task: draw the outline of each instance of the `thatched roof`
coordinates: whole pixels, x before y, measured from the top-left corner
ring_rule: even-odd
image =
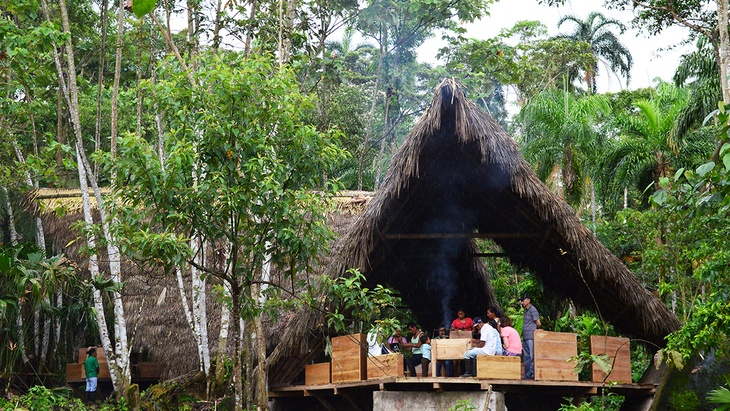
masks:
[[[174,275],[164,273],[162,268],[146,268],[126,258],[122,260],[123,283],[122,296],[133,353],[142,353],[142,360],[162,363],[163,380],[200,369],[195,340],[185,318],[177,282]],[[78,189],[58,189],[43,188],[32,191],[27,198],[27,205],[42,217],[46,236],[55,252],[64,253],[81,271],[83,275],[87,275],[88,259],[80,250],[86,245],[85,237],[76,229],[75,223],[83,220],[81,194]],[[328,215],[328,225],[340,236],[347,231],[372,197],[372,193],[357,191],[345,191],[330,199],[334,204],[333,212]],[[207,316],[209,344],[213,356],[216,352],[221,320],[220,304],[214,296],[213,287],[216,280],[211,277],[208,282]],[[207,253],[207,266],[220,267],[225,263],[224,252],[212,244]],[[108,271],[108,259],[102,246],[100,259],[101,269]],[[190,271],[184,273],[188,303],[190,303]],[[99,218],[95,199],[92,194],[90,200],[97,223]],[[71,349],[66,355],[71,362],[75,350]],[[75,341],[78,346],[87,345],[87,341]],[[110,193],[110,189],[102,188],[103,196]],[[227,350],[232,353],[231,340]],[[272,333],[278,329],[271,327]]]
[[[431,104],[395,156],[384,184],[350,231],[336,245],[332,264],[325,270],[332,276],[342,275],[348,267],[360,268],[370,282],[387,284],[399,291],[422,323],[448,318],[457,306],[464,306],[479,315],[494,300],[485,271],[476,253],[475,238],[490,238],[501,247],[512,263],[530,269],[553,292],[571,299],[578,305],[596,310],[620,332],[662,345],[664,337],[679,326],[678,320],[661,301],[645,289],[631,272],[583,225],[573,209],[541,182],[521,155],[515,142],[490,115],[468,100],[457,82],[445,80],[438,88]],[[316,331],[322,322],[316,313],[300,312],[291,322],[270,358],[270,385],[284,384],[294,379],[302,369],[292,365],[306,363],[321,347]]]

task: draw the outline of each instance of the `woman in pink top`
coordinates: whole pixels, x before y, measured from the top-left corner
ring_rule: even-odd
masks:
[[[522,352],[522,343],[518,332],[512,327],[512,323],[509,317],[503,315],[500,319],[502,343],[504,350],[504,354],[508,356],[519,356]]]
[[[465,313],[463,309],[459,309],[457,313],[457,318],[453,321],[451,325],[451,329],[456,330],[466,330],[471,331],[472,329],[473,323],[471,318],[465,316]]]

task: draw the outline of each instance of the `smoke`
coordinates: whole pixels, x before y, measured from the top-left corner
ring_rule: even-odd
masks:
[[[455,260],[463,257],[464,248],[468,246],[468,239],[460,238],[442,238],[438,242],[434,250],[427,278],[436,288],[435,293],[440,299],[442,315],[442,323],[445,328],[449,328],[454,317],[452,308],[458,287],[459,275],[458,270],[455,266]],[[467,233],[473,231],[475,213],[452,203],[443,208],[447,210],[442,217],[430,221],[424,225],[426,232],[445,233]]]

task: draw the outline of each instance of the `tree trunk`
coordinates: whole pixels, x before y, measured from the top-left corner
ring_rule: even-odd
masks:
[[[102,297],[101,292],[97,287],[93,287],[93,297],[95,317],[99,332],[103,348],[106,354],[113,353],[113,348],[106,324],[106,320],[105,309]],[[91,211],[86,171],[81,158],[79,145],[77,143],[76,150],[77,164],[84,216],[84,220],[87,225],[93,224],[93,219]],[[92,280],[100,276],[97,254],[94,252],[89,255],[88,269]],[[110,366],[110,375],[113,386],[117,389],[120,378],[117,367]],[[86,238],[87,244],[90,250],[96,250],[96,241],[92,233]]]
[[[244,48],[244,56],[247,57],[250,55],[252,47],[251,48],[253,34],[251,30],[249,30],[246,35],[245,43]],[[250,5],[251,3],[251,9],[249,15],[249,21],[253,21],[257,17],[258,7],[258,0],[251,0]]]
[[[238,284],[231,284],[231,290],[232,308],[231,312],[233,321],[231,322],[234,341],[233,364],[232,375],[233,373],[234,395],[234,410],[242,410],[244,398],[243,393],[242,368],[241,359],[241,330],[240,323],[237,319],[241,318],[240,306],[242,297],[242,291]]]
[[[108,0],[102,0],[100,14],[101,12],[101,34],[100,45],[99,68],[97,76],[97,104],[96,111],[95,134],[95,150],[97,151],[101,149],[101,134],[103,85],[105,62],[107,28],[108,14],[107,16],[108,6]]]
[[[102,226],[102,232],[106,239],[111,279],[116,283],[121,283],[121,258],[119,250],[110,234],[104,208],[104,203],[95,176],[87,174],[94,173],[85,156],[83,149],[83,144],[78,97],[78,89],[75,68],[75,60],[69,20],[65,0],[59,0],[63,32],[67,36],[65,45],[68,68],[68,85],[65,81],[62,68],[57,50],[54,44],[54,62],[56,67],[59,84],[63,90],[67,105],[71,116],[71,120],[76,140],[76,146],[80,185],[82,192],[82,196],[88,204],[88,182],[92,185],[97,202]],[[117,375],[113,379],[114,386],[118,399],[125,395],[130,382],[129,351],[127,346],[126,323],[120,293],[113,291],[110,296],[114,307],[115,349],[105,347],[109,361],[110,371]],[[46,0],[41,0],[45,17],[50,23],[50,16]],[[105,332],[106,323],[101,321],[99,325],[101,333]],[[89,216],[86,223],[93,223],[89,208]]]
[[[118,20],[118,24],[115,59],[115,67],[113,85],[111,104],[111,133],[110,150],[112,161],[116,156],[116,152],[118,132],[118,104],[121,70],[122,51],[124,28],[124,14],[125,0],[119,0],[117,20]],[[114,180],[114,176],[112,176],[112,180]]]
[[[8,222],[11,245],[16,246],[18,243],[18,235],[15,224],[13,207],[9,196],[9,192],[6,186],[2,186],[2,190],[4,194],[5,200],[5,204],[7,212],[8,218]]]
[[[719,51],[720,81],[722,89],[723,101],[726,106],[726,110],[730,109],[730,87],[728,75],[730,71],[730,36],[728,32],[728,0],[716,0],[717,6],[718,26],[720,42],[719,47]],[[717,162],[719,158],[720,151],[723,145],[729,139],[725,133],[718,141],[710,160]]]
[[[360,156],[358,166],[358,190],[362,190],[362,183],[364,164],[365,159],[368,149],[369,142],[372,134],[373,123],[373,119],[378,98],[383,63],[385,52],[384,40],[383,37],[387,39],[387,35],[383,36],[382,25],[381,30],[380,48],[378,66],[376,74],[376,79],[372,95],[372,99],[371,106],[368,118],[368,123],[364,140],[360,152]]]
[[[380,188],[382,173],[383,159],[384,155],[385,147],[387,143],[386,138],[389,124],[388,120],[389,116],[390,100],[393,94],[393,90],[391,85],[388,85],[385,97],[385,103],[383,123],[383,129],[381,135],[381,142],[380,147],[376,161],[376,167],[375,171],[376,175],[375,184],[375,188],[376,190]]]

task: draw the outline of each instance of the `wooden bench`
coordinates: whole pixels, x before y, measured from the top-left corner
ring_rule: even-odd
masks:
[[[305,385],[318,385],[329,384],[331,381],[331,375],[330,362],[324,362],[326,363],[309,364],[305,366]]]
[[[367,344],[366,334],[359,333],[336,337],[332,338],[331,373],[331,383],[358,381],[366,380],[366,362],[368,342]]]
[[[595,362],[592,365],[591,381],[596,382],[613,382],[629,384],[632,382],[631,365],[631,356],[629,338],[598,336],[590,336],[591,355],[607,354],[613,367],[608,377]]]
[[[86,377],[84,366],[84,362],[87,358],[87,354],[88,348],[81,348],[78,352],[77,363],[70,364],[66,364],[66,378],[67,382],[78,382],[85,381]],[[110,372],[103,348],[101,347],[96,347],[96,357],[99,364],[99,372],[97,376],[98,380],[111,380]]]
[[[534,335],[534,368],[535,380],[542,381],[548,380],[553,381],[578,381],[578,374],[574,373],[575,364],[570,358],[577,356],[577,334],[573,333],[556,332],[552,332],[541,330],[535,330]]]
[[[367,380],[386,378],[402,377],[404,373],[404,358],[402,354],[396,353],[388,354],[372,356],[368,356],[367,363]]]
[[[517,356],[483,355],[477,355],[477,370],[476,374],[478,379],[492,379],[519,380],[521,377],[521,358]]]
[[[443,362],[447,360],[458,361],[464,361],[464,355],[469,347],[470,339],[431,339],[431,375],[436,377],[436,365],[438,361]]]

